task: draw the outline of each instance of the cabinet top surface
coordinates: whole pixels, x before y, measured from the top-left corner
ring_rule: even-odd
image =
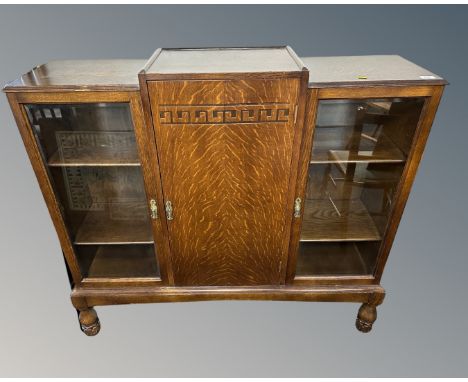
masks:
[[[287,47],[274,47],[272,48],[211,48],[189,49],[161,49],[153,61],[148,67],[146,71],[147,74],[153,74],[224,73],[261,72],[285,72],[298,71],[302,70],[302,66],[298,65]]]
[[[138,73],[144,66],[147,60],[111,59],[105,60],[67,60],[53,61],[36,67],[19,78],[9,83],[5,86],[5,90],[12,90],[16,88],[27,90],[27,89],[54,88],[107,88],[115,90],[128,89],[134,89],[138,90]]]
[[[82,90],[93,89],[114,91],[139,89],[138,74],[145,66],[147,59],[109,59],[107,60],[72,60],[52,61],[37,67],[5,86],[4,91],[35,91]],[[369,56],[305,57],[300,59],[309,70],[309,87],[354,86],[362,86],[378,84],[428,84],[433,85],[446,84],[445,79],[397,55],[377,55]],[[300,67],[286,48],[266,49],[243,49],[238,48],[221,50],[210,49],[172,50],[162,50],[160,55],[147,69],[147,73],[212,73],[230,71],[248,72],[257,71],[298,71]],[[268,69],[264,68],[266,61]]]
[[[445,80],[439,76],[397,55],[370,55],[368,56],[345,56],[323,57],[305,57],[301,58],[306,66],[309,70],[309,87],[345,86],[346,85],[367,85],[388,83],[429,84],[446,84]]]

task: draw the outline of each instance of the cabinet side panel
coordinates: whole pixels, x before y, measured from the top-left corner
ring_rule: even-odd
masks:
[[[161,172],[165,202],[171,201],[173,209],[173,220],[168,221],[175,285],[259,285],[280,284],[285,263],[284,237],[286,205],[293,153],[294,123],[299,87],[299,79],[279,80],[217,81],[173,81],[149,82],[148,86],[160,159]]]

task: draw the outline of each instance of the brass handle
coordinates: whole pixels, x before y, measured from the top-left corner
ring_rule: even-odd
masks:
[[[301,215],[301,205],[302,201],[301,198],[296,198],[294,206],[294,216],[295,218],[299,218]]]
[[[173,220],[173,210],[171,201],[166,201],[165,206],[167,220]]]
[[[157,219],[158,217],[158,213],[157,204],[155,200],[153,199],[150,200],[150,204],[151,218],[153,219]]]

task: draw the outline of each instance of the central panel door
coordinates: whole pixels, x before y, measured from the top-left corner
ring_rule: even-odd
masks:
[[[287,257],[288,236],[293,207],[288,201],[288,197],[295,130],[295,117],[299,91],[299,78],[274,80],[166,81],[148,81],[148,87],[158,152],[171,251],[171,261],[176,285],[273,285],[283,283]]]

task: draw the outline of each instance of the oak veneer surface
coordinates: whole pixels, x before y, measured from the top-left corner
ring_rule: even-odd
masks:
[[[174,219],[168,222],[175,285],[277,285],[282,281],[281,273],[286,265],[284,249],[287,195],[291,170],[295,121],[294,112],[298,99],[300,79],[266,80],[250,80],[235,81],[148,81],[148,87],[159,155],[164,198],[172,202]]]
[[[156,59],[145,72],[149,74],[154,73],[166,74],[173,73],[222,73],[245,72],[281,72],[298,71],[302,70],[285,47],[277,48],[228,48],[218,49],[214,48],[206,49],[162,49]]]
[[[305,57],[301,58],[305,65],[310,70],[309,83],[309,87],[322,87],[338,85],[361,85],[363,86],[375,84],[404,83],[416,83],[437,85],[438,84],[446,84],[445,80],[439,76],[397,55],[371,55],[367,56],[343,56],[321,57]]]

